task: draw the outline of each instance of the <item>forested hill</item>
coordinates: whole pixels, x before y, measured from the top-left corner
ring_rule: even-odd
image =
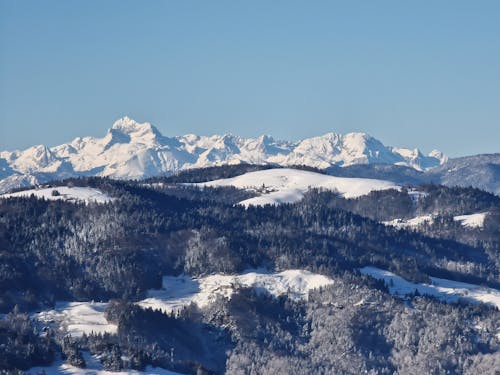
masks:
[[[52,183],[50,200],[33,197],[0,198],[0,312],[9,314],[0,321],[0,368],[27,370],[33,366],[51,363],[60,351],[74,365],[85,361],[82,353],[100,354],[106,369],[137,368],[153,365],[187,374],[198,371],[238,373],[252,364],[254,373],[359,373],[366,370],[375,373],[472,373],[498,364],[497,310],[492,306],[463,303],[447,305],[438,300],[415,293],[405,301],[390,294],[390,286],[359,273],[360,268],[370,266],[389,271],[417,285],[431,284],[434,277],[500,289],[499,233],[500,223],[500,197],[475,189],[430,185],[378,191],[352,199],[341,198],[337,192],[311,189],[299,203],[246,207],[236,204],[260,192],[229,187],[209,188],[178,183],[200,181],[191,170],[187,175],[146,181],[115,181],[104,178],[84,178]],[[321,274],[333,280],[334,286],[313,291],[309,299],[297,301],[283,296],[277,298],[246,288],[238,289],[231,298],[219,296],[216,302],[202,308],[192,305],[176,315],[144,309],[133,303],[149,297],[148,291],[161,288],[163,275],[202,277],[215,274],[236,275],[251,269],[274,271],[298,269]],[[57,301],[111,301],[105,318],[117,325],[117,333],[67,338],[58,329],[50,334],[41,334],[36,319],[26,320],[26,314],[55,308]],[[65,195],[63,189],[91,188],[109,198],[101,202],[57,199]],[[399,227],[385,223],[397,219],[404,220],[433,213],[433,222],[417,227]],[[225,178],[239,174],[234,166],[209,170],[210,179]],[[482,225],[467,227],[457,217],[486,212]],[[194,346],[182,340],[187,334],[199,339]],[[176,348],[179,357],[172,361],[170,348]]]

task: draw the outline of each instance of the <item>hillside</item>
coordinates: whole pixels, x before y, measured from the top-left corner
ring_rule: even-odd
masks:
[[[250,363],[258,374],[360,373],[378,371],[384,373],[492,373],[499,361],[499,327],[500,264],[499,259],[500,198],[482,190],[429,185],[408,188],[381,181],[338,178],[316,172],[284,168],[250,171],[251,167],[220,167],[208,171],[213,180],[197,184],[195,180],[207,180],[203,170],[186,172],[187,184],[182,173],[172,178],[159,178],[143,181],[121,181],[92,177],[55,182],[47,187],[4,196],[0,201],[0,313],[0,367],[13,370],[82,373],[82,368],[105,375],[109,371],[135,371],[139,373],[243,373]],[[295,192],[293,203],[239,206],[246,199],[266,199],[267,189],[284,194],[291,189]],[[428,215],[433,221],[395,227],[390,222],[403,223]],[[58,190],[60,199],[53,199],[52,190]],[[91,199],[96,195],[106,200]]]

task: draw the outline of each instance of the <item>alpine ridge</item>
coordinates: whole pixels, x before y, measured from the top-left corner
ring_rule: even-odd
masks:
[[[296,141],[281,141],[265,135],[255,138],[244,138],[230,134],[209,136],[187,135],[172,137],[162,135],[158,129],[149,123],[140,123],[128,117],[123,117],[115,122],[103,138],[79,137],[68,143],[50,148],[42,145],[34,146],[22,151],[0,151],[0,193],[11,189],[70,177],[87,176],[106,176],[118,179],[140,179],[160,175],[171,174],[185,169],[244,163],[253,164],[272,164],[280,166],[304,165],[323,169],[335,166],[343,167],[362,164],[382,164],[406,166],[419,171],[425,171],[441,165],[447,161],[447,157],[435,149],[427,155],[416,149],[408,149],[386,146],[376,139],[365,133],[349,133],[344,135],[331,132],[324,135]]]

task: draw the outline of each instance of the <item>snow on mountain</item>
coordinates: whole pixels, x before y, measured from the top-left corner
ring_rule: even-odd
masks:
[[[93,332],[97,334],[112,333],[116,333],[118,325],[110,323],[104,318],[104,313],[108,303],[82,302],[58,302],[53,310],[43,311],[34,315],[37,320],[45,324],[55,325],[61,330],[75,337],[81,337],[84,333],[89,334]]]
[[[453,220],[458,221],[465,227],[474,228],[482,228],[484,225],[484,221],[486,217],[487,213],[488,212],[483,212],[485,213],[478,213],[474,214],[466,215],[455,216]]]
[[[492,193],[500,196],[500,153],[494,154],[487,154],[467,156],[448,160],[447,162],[426,172],[426,176],[429,181],[438,182],[447,186],[460,186],[465,187],[472,186]]]
[[[159,290],[150,290],[147,298],[136,303],[141,307],[159,309],[168,313],[179,310],[193,302],[200,307],[204,307],[215,301],[218,294],[228,298],[240,287],[252,287],[260,292],[267,293],[273,296],[287,295],[293,300],[307,299],[310,290],[322,287],[334,283],[330,278],[304,270],[287,270],[277,273],[256,270],[237,275],[228,275],[216,274],[198,278],[192,278],[188,276],[163,276],[163,288]],[[105,319],[105,310],[108,303],[86,302],[58,302],[53,310],[43,311],[32,316],[44,325],[49,325],[75,337],[91,333],[115,333],[117,329],[116,324],[110,323]]]
[[[273,161],[286,165],[301,164],[308,165],[319,168],[325,168],[335,165],[346,166],[356,164],[378,163],[393,164],[400,162],[404,162],[402,158],[391,152],[390,148],[385,147],[382,143],[366,134],[362,133],[350,133],[343,135],[333,133],[329,133],[322,136],[307,139],[300,141],[290,154],[283,160],[275,158]]]
[[[420,151],[388,147],[369,135],[362,133],[349,133],[344,135],[332,133],[295,142],[274,140],[271,136],[262,136],[255,138],[243,138],[233,135],[196,136],[192,134],[174,137],[163,136],[158,129],[149,123],[139,123],[128,117],[123,117],[114,123],[103,138],[79,137],[68,143],[50,148],[42,145],[29,148],[23,151],[0,152],[0,192],[4,192],[11,188],[46,182],[50,180],[79,176],[106,176],[123,179],[140,179],[163,174],[170,174],[184,169],[231,164],[249,163],[254,164],[277,164],[282,166],[305,165],[321,168],[377,163],[409,166],[418,170],[425,170],[439,165],[446,161],[446,157],[436,150],[425,156]]]
[[[251,287],[274,296],[278,296],[286,294],[291,298],[296,300],[307,299],[309,290],[332,284],[332,280],[325,276],[302,270],[287,270],[279,273],[269,273],[261,271],[251,271],[238,275],[227,275],[217,274],[195,279],[185,276],[174,277],[170,276],[163,277],[163,289],[150,291],[148,298],[138,302],[140,306],[153,308],[168,312],[176,311],[193,302],[200,307],[204,307],[215,301],[218,294],[228,298],[235,292],[238,287]]]
[[[414,218],[408,219],[396,219],[382,222],[383,224],[396,227],[397,228],[417,228],[422,225],[426,223],[432,223],[434,219],[434,215],[421,215],[423,216],[418,216]]]
[[[104,367],[97,356],[93,355],[86,351],[82,351],[82,355],[86,364],[85,368],[80,368],[69,364],[65,361],[61,359],[57,360],[50,366],[41,366],[33,367],[27,370],[26,373],[31,374],[39,374],[43,373],[47,375],[140,375],[144,374],[153,375],[182,375],[182,374],[164,369],[159,367],[147,366],[144,371],[132,370],[129,369],[121,371],[115,371],[105,370]]]
[[[397,228],[412,228],[417,229],[425,223],[432,224],[436,217],[436,215],[423,215],[408,219],[396,219],[382,222],[383,224],[396,227]],[[488,213],[489,212],[477,213],[473,214],[453,216],[453,220],[461,223],[463,227],[472,228],[482,228],[484,225],[484,221]]]
[[[307,271],[295,269],[278,272],[268,272],[261,270],[249,271],[242,274],[234,275],[215,274],[197,278],[192,278],[188,276],[164,276],[162,289],[149,291],[147,298],[137,302],[140,307],[158,309],[166,313],[175,312],[192,303],[202,308],[207,306],[216,301],[217,295],[229,298],[241,287],[251,287],[262,293],[267,293],[275,297],[285,295],[294,300],[308,299],[308,291],[333,284],[333,280],[325,276]],[[361,273],[385,281],[391,294],[402,296],[413,293],[417,290],[420,294],[433,296],[447,302],[456,302],[462,299],[474,303],[482,302],[491,304],[500,308],[500,291],[472,284],[431,277],[431,284],[419,284],[408,281],[388,271],[374,267],[368,266],[360,269]],[[48,325],[63,332],[78,337],[91,332],[100,333],[115,333],[117,329],[116,325],[107,321],[104,315],[108,303],[86,302],[58,302],[54,310],[49,310],[34,314],[33,317],[43,325]]]
[[[293,203],[301,200],[304,194],[311,188],[320,188],[328,190],[338,191],[342,195],[347,198],[351,198],[365,195],[374,190],[398,189],[398,186],[390,182],[381,180],[353,178],[336,177],[313,172],[294,169],[280,168],[250,172],[233,178],[223,179],[201,183],[194,185],[215,187],[224,186],[233,186],[237,188],[258,192],[261,195],[240,202],[243,206],[288,203]]]
[[[393,153],[400,155],[406,161],[402,162],[395,162],[396,165],[408,166],[412,167],[417,170],[421,171],[430,169],[436,167],[446,162],[448,159],[444,154],[437,150],[433,150],[427,155],[422,154],[420,150],[416,148],[412,150],[393,147],[395,148],[391,148]]]
[[[490,304],[500,308],[500,291],[495,289],[478,286],[478,285],[431,277],[432,284],[419,284],[408,281],[388,271],[374,267],[368,266],[359,270],[363,274],[369,275],[377,279],[384,281],[389,288],[390,293],[402,296],[414,293],[416,289],[422,295],[427,295],[435,297],[443,301],[451,303],[457,302],[461,299],[471,302],[476,303],[480,302]]]
[[[114,200],[111,197],[99,190],[87,187],[77,187],[57,186],[55,187],[25,190],[13,193],[0,195],[0,199],[5,199],[17,197],[29,197],[34,196],[40,199],[51,200],[62,200],[72,202],[85,202],[106,203]]]

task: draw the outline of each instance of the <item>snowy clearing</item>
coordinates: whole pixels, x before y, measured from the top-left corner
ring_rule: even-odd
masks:
[[[162,375],[181,375],[181,374],[160,368],[155,368],[151,366],[147,366],[144,372],[142,371],[130,370],[114,372],[116,371],[108,371],[104,370],[102,365],[97,357],[92,355],[88,352],[82,352],[86,364],[86,368],[83,369],[67,364],[62,360],[55,361],[51,366],[43,367],[34,367],[26,371],[29,374],[34,374],[41,373],[43,369],[47,375],[69,374],[74,375],[86,375],[90,374],[95,375],[137,375],[141,374]]]
[[[346,198],[353,198],[364,195],[376,190],[395,189],[400,188],[392,182],[381,180],[357,178],[350,178],[336,177],[313,172],[286,168],[273,169],[251,172],[232,178],[222,179],[196,184],[194,185],[216,187],[225,186],[233,186],[237,188],[260,192],[260,196],[248,199],[240,202],[243,206],[288,203],[293,203],[301,200],[305,193],[311,188],[320,188],[328,190],[337,191]]]
[[[478,213],[474,214],[466,215],[455,216],[453,220],[461,222],[462,226],[472,228],[482,228],[484,225],[484,221],[486,217],[487,213],[488,212],[484,212],[482,213]]]
[[[43,323],[51,326],[55,324],[60,329],[70,334],[75,337],[79,337],[84,334],[97,333],[115,333],[117,330],[117,326],[108,322],[103,315],[108,303],[78,302],[58,302],[54,310],[43,311],[35,315],[36,319]]]
[[[461,299],[474,303],[487,303],[500,308],[500,291],[495,289],[482,287],[477,285],[438,278],[431,277],[432,284],[419,284],[408,281],[388,271],[374,267],[368,266],[360,269],[360,272],[380,280],[383,280],[388,287],[391,294],[403,296],[404,295],[414,293],[416,289],[422,295],[427,295],[435,297],[443,301],[451,303],[456,302]]]
[[[138,302],[141,307],[159,309],[167,313],[178,310],[192,302],[201,307],[207,306],[216,299],[217,295],[221,295],[230,298],[238,287],[252,287],[259,291],[276,296],[287,294],[291,298],[295,300],[306,299],[310,290],[331,284],[334,282],[328,277],[303,270],[288,270],[278,273],[267,273],[263,271],[252,271],[239,275],[225,275],[217,274],[195,279],[185,276],[174,277],[170,276],[163,277],[163,289],[149,291],[149,298]]]
[[[424,216],[420,216],[413,218],[405,220],[406,219],[395,219],[390,221],[386,221],[382,222],[384,225],[393,226],[397,228],[416,228],[426,223],[430,223],[434,220],[434,216],[432,215],[422,215]]]
[[[433,214],[429,215],[425,215],[419,216],[409,219],[396,219],[382,222],[384,225],[393,226],[397,228],[417,228],[425,224],[432,224],[435,219],[437,215]],[[486,212],[473,214],[454,216],[453,220],[461,223],[463,227],[474,228],[482,228],[484,225],[484,221],[488,213]]]
[[[71,202],[85,202],[106,203],[114,200],[111,197],[99,190],[87,187],[78,187],[56,186],[55,187],[25,190],[13,193],[0,195],[0,198],[27,197],[34,196],[40,199],[53,200],[61,200]]]
[[[219,295],[230,298],[238,287],[255,287],[259,292],[268,293],[274,296],[286,295],[295,300],[306,299],[310,290],[334,283],[329,277],[302,270],[287,270],[279,273],[270,273],[263,271],[250,271],[240,275],[226,275],[216,274],[196,279],[188,276],[164,276],[163,281],[163,290],[150,290],[147,298],[137,303],[140,307],[158,309],[167,313],[178,311],[193,302],[201,307],[209,305]],[[114,333],[118,330],[116,325],[108,322],[104,317],[107,303],[87,302],[58,302],[54,310],[44,311],[33,315],[41,324],[50,326],[77,337],[92,333]]]

